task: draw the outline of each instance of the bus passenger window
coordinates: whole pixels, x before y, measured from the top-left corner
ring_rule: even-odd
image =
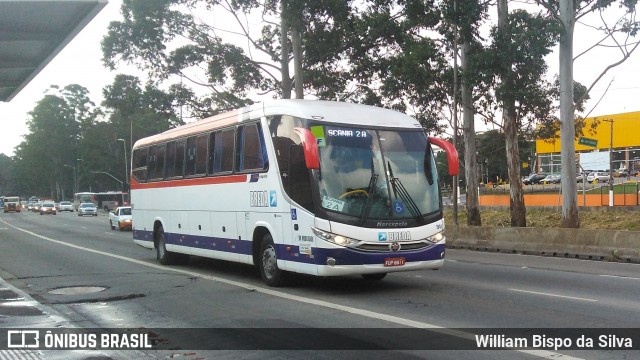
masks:
[[[195,174],[196,158],[196,136],[187,139],[186,148],[185,174],[185,176],[190,176]]]
[[[156,163],[156,158],[157,158],[156,154],[157,148],[153,146],[149,148],[148,154],[147,179],[152,180],[150,179],[155,179]]]
[[[196,153],[195,170],[195,174],[201,175],[206,174],[207,156],[207,145],[208,135],[199,135],[196,140]]]
[[[238,171],[256,170],[261,170],[265,169],[265,160],[263,150],[262,141],[257,124],[251,124],[240,128],[240,135],[239,137],[241,145],[241,149],[239,157]]]
[[[171,176],[178,177],[184,177],[184,169],[185,147],[185,140],[180,140],[176,142],[176,154],[175,161],[174,172]]]
[[[133,154],[132,175],[137,181],[142,182],[146,181],[147,175],[147,147],[142,149],[134,149]]]
[[[166,178],[170,178],[174,176],[174,172],[176,152],[176,141],[172,141],[166,144],[166,157],[165,172],[165,176]]]
[[[160,144],[162,145],[157,145],[156,158],[156,165],[155,178],[160,179],[162,179],[164,175],[165,152],[165,144]]]
[[[215,133],[213,171],[214,173],[229,172],[233,171],[234,147],[234,129],[220,131]]]

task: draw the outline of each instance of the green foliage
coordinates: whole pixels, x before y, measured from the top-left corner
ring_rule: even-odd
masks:
[[[104,62],[113,69],[120,62],[134,64],[158,81],[173,79],[172,75],[183,74],[189,82],[210,89],[199,98],[195,91],[182,86],[183,103],[191,114],[211,114],[252,103],[252,94],[271,94],[275,97],[282,97],[280,54],[282,50],[279,16],[284,16],[293,29],[299,29],[302,34],[304,85],[306,93],[321,99],[338,99],[388,107],[403,111],[412,111],[428,131],[439,132],[440,109],[448,91],[442,80],[449,73],[446,58],[436,40],[423,35],[440,24],[441,17],[435,1],[411,0],[376,0],[354,1],[332,0],[295,0],[258,2],[253,0],[237,0],[232,2],[171,0],[152,2],[141,0],[125,0],[121,10],[124,19],[112,23],[102,45]],[[225,11],[231,19],[237,19],[245,41],[231,43],[223,41],[217,34],[230,29],[220,29],[203,20],[206,12],[218,14]],[[265,18],[257,33],[244,18],[259,13]],[[189,76],[198,68],[205,74],[196,81]]]
[[[57,198],[61,197],[64,190],[68,188],[67,195],[73,190],[73,177],[65,176],[68,172],[64,165],[76,166],[78,155],[79,147],[86,131],[90,129],[99,113],[93,106],[88,96],[88,91],[83,87],[73,84],[60,89],[54,85],[50,88],[56,94],[47,94],[40,100],[29,114],[27,124],[30,132],[25,136],[25,140],[16,148],[15,164],[17,177],[21,179],[17,189],[24,195],[29,194]]]

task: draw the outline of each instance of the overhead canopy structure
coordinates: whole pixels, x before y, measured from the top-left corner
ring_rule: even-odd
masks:
[[[109,0],[0,0],[0,101],[9,101],[19,93],[95,16],[107,4]]]

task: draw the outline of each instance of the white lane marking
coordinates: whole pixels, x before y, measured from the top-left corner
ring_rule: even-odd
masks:
[[[377,320],[381,320],[396,324],[417,328],[426,329],[448,335],[458,337],[472,341],[475,341],[475,334],[446,328],[436,325],[366,310],[324,301],[286,293],[253,285],[187,270],[167,267],[163,265],[151,263],[127,257],[80,246],[49,238],[15,226],[0,219],[0,221],[18,230],[47,241],[72,248],[106,256],[148,267],[164,271],[178,273],[207,280],[214,281],[241,288],[266,294],[285,299],[341,311]],[[545,350],[531,350],[511,349],[514,351],[548,359],[556,359],[560,357],[564,360],[585,360],[583,359],[570,356]]]
[[[602,274],[598,276],[605,277],[618,278],[622,279],[635,280],[640,280],[640,278],[626,276],[608,275]]]
[[[585,298],[575,297],[556,294],[547,293],[532,291],[517,289],[510,288],[509,290],[517,292],[521,292],[526,293],[540,295],[554,297],[570,299],[576,300],[593,302],[597,302],[599,300]]]

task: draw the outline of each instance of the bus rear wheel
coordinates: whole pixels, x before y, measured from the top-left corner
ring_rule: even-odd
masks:
[[[263,238],[261,243],[259,260],[260,258],[259,267],[262,280],[269,286],[277,287],[285,284],[286,280],[286,273],[277,267],[277,255],[275,246],[271,234],[266,234]]]
[[[166,250],[165,235],[164,230],[162,226],[160,226],[157,231],[156,236],[156,246],[157,260],[163,265],[171,265],[176,263],[176,254]]]

